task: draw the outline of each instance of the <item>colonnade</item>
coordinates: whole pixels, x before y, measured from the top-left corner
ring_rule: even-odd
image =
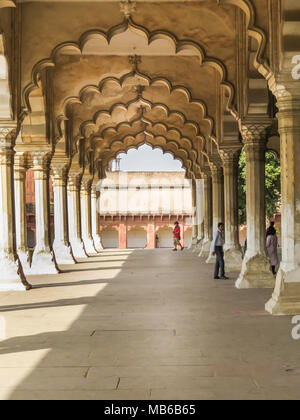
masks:
[[[11,123],[8,125],[2,125],[0,129],[0,169],[1,173],[0,192],[0,218],[1,222],[0,249],[0,267],[1,277],[0,290],[29,290],[30,286],[26,279],[26,275],[32,274],[59,274],[59,264],[76,264],[76,258],[82,258],[100,251],[102,247],[99,231],[99,223],[97,215],[97,194],[96,187],[97,181],[93,176],[83,177],[79,171],[69,171],[68,162],[51,159],[51,153],[47,151],[15,153],[14,146],[18,128]],[[30,166],[34,173],[35,195],[36,245],[33,253],[31,267],[29,263],[27,244],[26,205],[26,171]],[[54,206],[54,225],[55,235],[53,245],[50,239],[50,215],[49,182],[50,172],[53,184]]]

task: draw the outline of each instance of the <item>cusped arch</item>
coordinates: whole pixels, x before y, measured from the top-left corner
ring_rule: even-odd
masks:
[[[194,41],[190,40],[178,40],[176,36],[168,31],[163,30],[151,32],[144,27],[135,23],[129,19],[116,26],[109,29],[106,33],[99,30],[87,31],[81,36],[77,42],[65,42],[58,45],[53,49],[50,57],[41,60],[32,68],[31,80],[23,90],[23,102],[30,112],[29,93],[36,87],[37,76],[42,70],[48,67],[55,67],[56,59],[56,55],[64,49],[72,49],[81,54],[84,49],[87,42],[97,37],[109,46],[113,38],[118,35],[125,33],[127,29],[146,37],[149,49],[152,43],[159,39],[164,40],[168,40],[174,51],[174,55],[178,55],[186,51],[198,57],[200,66],[205,65],[215,68],[220,76],[220,84],[228,93],[228,108],[234,110],[233,104],[234,90],[233,86],[228,80],[226,67],[224,63],[216,58],[208,58],[205,53],[204,48]]]

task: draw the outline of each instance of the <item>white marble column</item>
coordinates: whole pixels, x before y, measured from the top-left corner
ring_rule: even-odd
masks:
[[[202,179],[197,179],[196,182],[196,193],[197,213],[198,237],[197,236],[198,242],[200,246],[204,238],[204,180]]]
[[[16,237],[16,247],[17,253],[22,265],[23,269],[25,275],[30,274],[30,268],[28,251],[27,236],[27,227],[26,204],[26,170],[27,172],[26,161],[23,153],[19,153],[15,155],[14,170],[14,179],[15,201],[15,215]]]
[[[227,149],[220,152],[223,160],[224,178],[224,191],[225,213],[225,235],[224,254],[226,269],[233,271],[240,271],[242,266],[242,254],[239,242],[238,204],[238,167],[240,152],[240,150],[231,150]]]
[[[218,228],[218,222],[224,222],[224,183],[223,168],[219,165],[213,163],[210,165],[212,177],[212,200],[213,230],[214,233]],[[215,257],[210,252],[206,263],[215,263]]]
[[[0,233],[0,291],[19,291],[28,290],[32,287],[26,280],[20,260],[17,255],[16,251],[15,232],[15,224],[13,172],[14,149],[13,149],[17,131],[16,124],[10,123],[6,124],[2,122],[0,126]]]
[[[195,247],[197,243],[198,231],[197,212],[196,190],[196,181],[193,177],[190,181],[191,182],[192,200],[192,240],[190,245],[189,248],[193,248]]]
[[[210,172],[206,171],[203,175],[203,179],[204,201],[204,236],[201,250],[199,254],[200,257],[207,258],[210,253],[211,244],[212,240],[212,182]]]
[[[277,98],[277,104],[279,111],[277,115],[279,126],[281,149],[281,178],[282,186],[281,227],[282,249],[282,261],[278,270],[274,292],[271,298],[266,305],[266,310],[272,314],[277,315],[296,315],[300,314],[300,91],[299,82],[279,83],[274,92]]]
[[[246,161],[246,196],[247,218],[247,250],[242,265],[242,269],[236,284],[236,288],[270,288],[274,287],[274,278],[270,269],[270,262],[266,255],[266,230],[265,207],[265,163],[266,141],[266,130],[271,122],[258,121],[249,122],[244,120],[241,127],[241,131],[245,145]]]
[[[52,176],[54,200],[54,224],[55,236],[53,244],[53,250],[58,264],[75,264],[75,260],[73,256],[69,240],[68,227],[67,193],[67,180],[68,164],[64,162],[52,162]]]
[[[81,176],[78,172],[69,173],[67,190],[68,198],[68,212],[69,234],[69,239],[74,257],[77,258],[86,258],[87,256],[84,248],[84,244],[82,240],[81,231],[80,203],[80,180]]]
[[[59,272],[53,251],[50,242],[50,214],[49,191],[49,152],[34,152],[32,155],[34,176],[35,194],[35,209],[36,231],[36,244],[33,255],[31,269],[31,274],[56,274]]]
[[[100,193],[97,189],[97,183],[92,183],[91,190],[91,216],[92,232],[92,236],[95,248],[97,252],[99,252],[104,249],[103,248],[102,241],[101,241],[99,224],[100,206]]]
[[[92,236],[91,215],[91,185],[92,179],[82,179],[81,184],[80,196],[81,200],[81,221],[82,239],[84,243],[85,251],[89,254],[94,254],[97,252],[95,248]]]

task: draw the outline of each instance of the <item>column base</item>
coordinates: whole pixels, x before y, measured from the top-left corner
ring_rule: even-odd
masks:
[[[101,237],[98,235],[94,236],[93,237],[94,247],[95,249],[98,253],[102,251],[103,249],[102,240],[101,242]]]
[[[92,238],[84,238],[83,240],[85,252],[88,254],[96,254],[97,252],[94,246],[94,244]]]
[[[203,239],[197,239],[197,242],[194,247],[192,251],[193,253],[197,252],[198,253],[200,252],[202,247]]]
[[[21,291],[30,290],[32,287],[27,281],[24,274],[23,269],[20,262],[14,260],[14,257],[1,257],[0,262],[0,291]]]
[[[53,252],[54,250],[55,257],[57,264],[65,265],[71,264],[75,264],[76,262],[73,257],[72,252],[70,247],[61,242],[55,242],[54,240],[53,247]]]
[[[29,260],[29,256],[27,252],[20,250],[18,250],[17,253],[19,258],[22,265],[23,271],[25,275],[31,274],[30,273],[31,269],[30,268]]]
[[[209,264],[214,264],[216,261],[216,256],[212,255],[211,251],[210,253],[209,251],[209,255],[207,259],[206,258],[206,263]]]
[[[189,245],[188,249],[192,249],[196,246],[197,242],[197,238],[192,238],[191,244]]]
[[[59,272],[58,267],[57,267],[54,255],[49,251],[34,251],[30,273],[32,275],[58,274]]]
[[[86,252],[85,253],[84,245],[82,241],[78,239],[74,240],[73,240],[69,243],[71,244],[72,252],[75,258],[87,258],[88,256]]]
[[[227,270],[228,271],[241,271],[243,260],[242,251],[236,248],[227,248],[229,249],[224,249],[224,256],[225,266]]]
[[[275,287],[274,291],[270,300],[266,303],[265,307],[266,311],[273,315],[296,315],[300,314],[300,266],[296,269],[291,271],[284,271],[284,269],[280,268],[277,275]]]
[[[240,289],[257,288],[274,288],[275,284],[275,279],[270,269],[270,264],[268,260],[264,255],[258,254],[249,258],[246,254],[242,264],[241,272],[235,284],[236,288]]]
[[[199,257],[208,258],[209,254],[210,256],[211,245],[211,241],[209,240],[204,240],[202,244],[202,246],[201,250],[199,254]]]

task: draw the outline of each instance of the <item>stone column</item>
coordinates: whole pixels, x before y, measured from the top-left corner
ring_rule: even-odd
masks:
[[[1,123],[0,130],[0,233],[0,291],[18,291],[29,290],[31,287],[26,280],[21,263],[16,253],[14,209],[14,196],[13,173],[14,145],[17,132],[16,125]]]
[[[23,269],[25,275],[30,274],[30,270],[28,250],[27,239],[27,227],[26,204],[26,173],[27,169],[24,154],[21,153],[16,155],[15,154],[14,174],[15,203],[15,215],[16,237],[16,247],[17,253],[22,265]]]
[[[272,297],[266,304],[266,310],[272,314],[277,315],[293,315],[300,314],[300,95],[299,82],[291,82],[290,84],[286,83],[279,84],[274,92],[277,98],[277,104],[279,111],[277,115],[278,120],[281,146],[281,167],[282,201],[281,212],[282,218],[281,225],[282,247],[282,261],[277,275],[275,288]]]
[[[254,123],[242,123],[241,131],[245,145],[246,161],[246,183],[247,229],[247,250],[242,265],[242,269],[236,284],[236,288],[270,288],[274,287],[274,279],[270,269],[270,264],[266,254],[266,232],[265,209],[265,163],[266,141],[266,130],[270,123],[262,121]]]
[[[147,244],[146,248],[149,249],[155,249],[156,247],[156,234],[155,223],[149,221],[148,225],[147,226]]]
[[[122,223],[120,220],[119,227],[119,249],[127,249],[127,229],[126,222]]]
[[[197,245],[200,251],[204,237],[204,183],[203,179],[197,179],[196,182],[196,192],[197,222],[198,228]]]
[[[204,201],[204,237],[201,250],[198,256],[206,258],[209,257],[212,239],[212,183],[210,175],[206,172],[203,176]]]
[[[97,183],[92,183],[91,190],[91,212],[92,234],[92,239],[93,237],[94,246],[97,252],[99,252],[104,249],[103,248],[103,247],[100,235],[99,217],[100,213],[100,193],[97,189]]]
[[[185,226],[184,219],[180,224],[181,239],[180,241],[182,246],[184,247],[185,245],[184,239],[185,237]]]
[[[81,201],[81,223],[82,239],[84,244],[85,250],[87,254],[94,254],[97,252],[95,248],[92,236],[91,213],[91,187],[92,179],[82,179],[81,184],[81,189],[80,193]]]
[[[69,235],[69,239],[74,257],[77,258],[86,258],[87,256],[84,248],[84,244],[82,240],[81,231],[80,203],[80,181],[81,175],[76,172],[72,172],[71,174],[69,173],[67,190],[68,200],[68,217]]]
[[[55,238],[53,244],[53,249],[55,254],[56,260],[58,264],[75,264],[75,260],[73,256],[69,240],[68,227],[67,191],[67,180],[68,164],[64,162],[52,162],[52,170],[53,174],[52,179],[53,183],[54,203],[54,220]]]
[[[212,201],[213,207],[212,205],[213,223],[213,233],[217,230],[219,222],[224,222],[224,183],[223,168],[218,164],[212,164],[210,165],[212,177]],[[212,256],[211,251],[205,263],[215,263],[215,256]]]
[[[50,153],[42,151],[44,152],[36,152],[32,153],[35,190],[35,209],[36,231],[36,246],[33,255],[31,269],[31,274],[56,274],[59,272],[56,261],[50,241],[50,214],[49,191],[49,167]]]
[[[223,162],[224,176],[224,191],[225,213],[225,235],[224,254],[226,269],[233,271],[240,271],[242,264],[242,255],[241,248],[239,244],[239,234],[238,211],[238,167],[240,152],[240,150],[222,150],[221,154]]]
[[[196,189],[196,181],[193,177],[191,180],[192,200],[192,240],[190,245],[189,248],[191,248],[195,247],[197,243],[198,231],[197,211]]]

